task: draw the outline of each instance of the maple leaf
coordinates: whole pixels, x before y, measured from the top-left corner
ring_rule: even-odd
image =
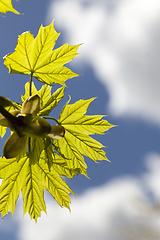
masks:
[[[65,87],[64,86],[60,88],[58,88],[51,96],[51,86],[47,85],[42,86],[42,87],[38,92],[33,82],[32,83],[32,93],[33,95],[38,94],[38,96],[42,99],[43,103],[42,107],[38,114],[38,115],[43,116],[48,116],[49,114],[53,109],[53,108],[57,106],[59,102],[64,96],[64,91]],[[23,103],[30,95],[30,84],[28,81],[25,85],[25,95],[20,97]]]
[[[86,156],[96,162],[100,160],[108,160],[105,153],[102,149],[104,146],[89,135],[96,134],[103,134],[114,126],[107,121],[102,119],[103,115],[85,115],[90,104],[95,99],[80,100],[73,104],[69,104],[70,100],[66,103],[61,112],[59,120],[49,116],[50,112],[59,104],[64,95],[65,81],[78,75],[64,65],[70,61],[78,54],[77,50],[80,45],[72,45],[66,44],[54,50],[54,47],[59,35],[55,30],[52,22],[51,24],[45,27],[41,26],[35,39],[30,31],[19,34],[17,45],[14,52],[4,57],[4,65],[9,69],[9,73],[25,74],[30,75],[30,80],[25,86],[25,94],[21,96],[22,104],[14,102],[0,95],[0,136],[3,137],[8,126],[11,131],[11,135],[4,145],[3,151],[3,155],[0,159],[0,179],[3,179],[0,188],[0,212],[2,217],[9,212],[14,213],[20,192],[22,192],[23,204],[23,214],[29,213],[30,217],[36,221],[41,215],[42,211],[46,212],[46,206],[44,198],[44,190],[47,190],[60,206],[70,209],[70,193],[74,194],[62,177],[73,178],[73,176],[80,174],[87,176],[87,165],[83,157]],[[19,14],[13,7],[11,0],[0,0],[0,12],[5,13],[9,11]],[[40,90],[37,90],[33,82],[33,77],[45,84]],[[51,84],[57,84],[64,85],[51,94]],[[56,125],[50,125],[47,119],[53,120]]]
[[[30,217],[35,219],[37,222],[37,218],[41,216],[41,211],[47,212],[44,200],[44,189],[46,189],[55,199],[59,205],[70,209],[70,197],[69,193],[73,193],[72,191],[61,177],[61,175],[71,178],[76,174],[73,169],[69,169],[66,163],[66,159],[54,152],[50,138],[38,137],[30,137],[30,145],[29,152],[25,152],[27,149],[19,156],[15,157],[7,158],[3,156],[0,160],[0,178],[3,179],[2,184],[0,187],[0,211],[3,216],[9,212],[14,213],[16,205],[16,202],[21,191],[22,191],[23,201],[23,213],[29,212]],[[34,95],[28,99],[29,89],[29,84],[25,84],[25,95],[21,96],[23,104],[17,106],[20,106],[22,113],[29,110],[34,116],[39,109],[39,95],[42,99],[42,108],[40,113],[45,113],[48,115],[51,110],[55,107],[64,95],[64,87],[59,88],[51,95],[51,86],[43,86],[38,92],[32,81],[32,90],[37,95]],[[11,155],[15,150],[17,153],[17,147],[14,145],[23,144],[23,135],[19,138],[18,134],[11,136],[8,140],[4,152]],[[2,98],[3,105],[14,105],[9,99]],[[9,126],[6,120],[1,118],[0,123]],[[14,144],[13,147],[7,144],[11,142]],[[12,140],[14,136],[15,141]]]
[[[51,126],[45,119],[37,115],[40,112],[41,108],[43,112],[48,114],[52,109],[56,106],[63,96],[63,94],[58,100],[55,100],[55,95],[58,98],[58,93],[62,92],[58,89],[52,96],[48,96],[48,100],[44,105],[44,110],[42,107],[44,101],[41,100],[46,98],[45,90],[48,89],[43,86],[40,90],[39,93],[26,98],[21,107],[21,111],[19,110],[14,111],[10,112],[6,111],[3,107],[3,105],[10,105],[14,106],[14,104],[9,100],[3,97],[0,97],[0,113],[1,111],[0,120],[0,125],[11,128],[10,129],[14,132],[6,142],[3,149],[4,156],[7,158],[12,158],[17,157],[26,149],[27,136],[32,142],[30,149],[30,157],[35,164],[38,160],[42,151],[44,147],[41,138],[54,138],[59,139],[63,138],[65,131],[63,127],[59,125],[55,126],[55,125]],[[42,94],[42,99],[38,97]],[[26,97],[27,93],[26,91],[25,95]],[[38,157],[35,157],[36,154]],[[37,154],[38,150],[39,154]],[[46,87],[50,88],[49,86]],[[26,87],[27,90],[27,84]]]
[[[30,74],[37,79],[42,82],[48,84],[56,83],[59,84],[64,85],[66,80],[73,77],[78,76],[78,75],[66,67],[62,66],[72,60],[78,53],[77,52],[79,45],[73,45],[65,44],[57,49],[53,50],[54,46],[59,35],[55,30],[52,22],[51,24],[45,27],[41,26],[38,33],[37,37],[34,39],[33,35],[29,32],[25,32],[18,37],[18,42],[14,53],[9,54],[4,57],[4,65],[9,69],[9,73]]]
[[[20,14],[18,11],[13,8],[12,1],[10,0],[0,0],[0,12],[4,14],[7,12],[12,12],[16,14]]]
[[[104,147],[103,145],[89,136],[89,135],[94,134],[104,134],[104,132],[109,130],[110,128],[116,126],[111,124],[106,120],[100,119],[105,116],[100,115],[96,115],[90,116],[85,114],[90,104],[94,99],[94,98],[86,100],[80,100],[73,104],[69,104],[70,99],[62,110],[58,121],[60,125],[62,125],[65,129],[65,134],[64,138],[60,141],[54,140],[53,142],[58,152],[67,159],[66,164],[67,162],[68,167],[73,169],[79,173],[87,176],[86,170],[87,166],[84,160],[83,155],[84,155],[97,162],[97,160],[107,160],[109,161],[105,155],[105,152],[100,148]]]
[[[81,173],[87,177],[87,166],[84,160],[83,154],[96,162],[99,160],[108,160],[105,153],[102,149],[103,145],[89,136],[93,134],[102,134],[114,126],[102,119],[103,115],[85,115],[90,104],[95,99],[80,100],[73,104],[69,104],[70,99],[63,108],[57,122],[60,129],[65,128],[65,136],[60,140],[55,140],[50,138],[50,133],[46,135],[45,129],[37,128],[37,121],[42,118],[35,115],[48,115],[64,96],[64,87],[58,88],[51,96],[51,87],[47,85],[43,86],[38,92],[33,82],[25,84],[25,94],[21,97],[23,105],[17,104],[24,115],[29,112],[37,120],[30,123],[26,130],[29,135],[25,136],[11,135],[4,147],[4,152],[7,156],[7,158],[3,156],[0,160],[0,178],[3,179],[0,189],[0,211],[3,216],[9,212],[14,213],[18,196],[22,191],[23,203],[23,210],[24,214],[29,213],[30,217],[36,220],[41,216],[41,211],[46,212],[46,207],[44,199],[44,190],[46,189],[53,197],[61,207],[63,206],[70,209],[70,193],[74,194],[73,192],[62,178],[62,176],[70,178]],[[16,106],[9,100],[2,97],[2,105],[9,107]],[[28,153],[22,140],[28,141],[30,138]],[[12,157],[15,152],[19,154],[19,150],[18,144],[20,144],[21,156]],[[0,117],[0,124],[4,124],[5,127],[10,125]],[[34,95],[30,97],[30,87]],[[42,124],[46,128],[46,121]],[[53,120],[55,119],[51,117],[45,117]],[[33,136],[30,137],[30,133],[34,133]],[[25,148],[22,152],[21,147]],[[56,124],[54,127],[58,128]]]
[[[0,160],[0,178],[4,179],[0,187],[0,210],[2,217],[9,212],[14,213],[16,205],[16,202],[21,190],[24,204],[23,202],[23,211],[25,215],[29,211],[29,216],[37,221],[37,218],[41,216],[41,211],[46,212],[46,207],[44,199],[44,189],[46,189],[55,199],[60,206],[64,206],[70,209],[69,205],[70,201],[69,193],[73,193],[71,189],[67,185],[58,172],[54,169],[51,171],[49,171],[47,165],[43,159],[44,158],[40,158],[39,163],[35,164],[30,164],[30,159],[25,155],[17,162],[16,158],[7,159],[3,156]]]

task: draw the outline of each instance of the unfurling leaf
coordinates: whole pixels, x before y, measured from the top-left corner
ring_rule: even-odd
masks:
[[[10,73],[28,74],[32,74],[35,78],[44,83],[49,84],[56,83],[64,85],[66,80],[78,75],[66,67],[62,66],[72,60],[77,54],[77,50],[80,45],[73,45],[73,46],[66,44],[54,50],[53,49],[56,41],[59,35],[55,30],[53,26],[53,21],[49,26],[45,27],[41,26],[38,33],[37,37],[34,39],[33,35],[29,32],[25,32],[18,37],[18,42],[14,53],[9,54],[4,57],[4,65],[8,68]]]
[[[40,110],[42,106],[42,101],[40,97],[36,94],[37,95],[34,95],[30,97],[27,98],[23,103],[22,108],[21,110],[22,114],[28,114],[28,113],[32,115],[33,117],[37,115],[37,114]]]
[[[28,124],[28,128],[26,129],[26,133],[31,136],[46,137],[46,135],[48,135],[51,131],[51,125],[43,118],[39,116],[37,116]]]
[[[37,94],[41,99],[42,100],[42,104],[41,109],[38,114],[38,115],[43,116],[48,116],[51,111],[55,108],[63,97],[64,96],[64,92],[65,86],[58,88],[51,96],[51,86],[47,85],[42,86],[42,87],[38,92],[33,82],[32,83],[32,94],[35,95]],[[29,83],[28,81],[25,85],[25,95],[20,97],[23,103],[30,95],[29,90],[30,92],[30,88]]]
[[[14,158],[20,155],[23,150],[25,146],[27,137],[25,136],[21,138],[20,138],[16,132],[14,132],[8,139],[5,144],[3,150],[3,154],[7,159],[12,158]]]
[[[50,133],[46,136],[50,137],[52,139],[59,139],[57,140],[62,139],[63,139],[63,138],[65,134],[65,128],[59,125],[58,126],[56,125],[57,126],[52,126],[51,129]]]

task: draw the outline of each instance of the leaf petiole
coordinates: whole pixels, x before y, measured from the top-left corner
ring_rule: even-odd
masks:
[[[57,119],[56,119],[52,117],[43,117],[44,119],[48,119],[53,120],[59,125],[60,125]]]
[[[32,93],[32,85],[33,73],[31,72],[29,84],[30,84],[29,87],[29,94],[31,97]],[[30,154],[31,144],[31,140],[29,136],[28,141],[28,150]]]
[[[29,85],[30,83],[29,94],[31,97],[32,93],[32,84],[33,72],[32,72],[30,76],[30,78]]]

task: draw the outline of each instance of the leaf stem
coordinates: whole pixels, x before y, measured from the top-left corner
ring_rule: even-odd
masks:
[[[56,119],[52,117],[44,117],[42,118],[53,120],[59,125],[60,125],[57,119]]]
[[[32,85],[33,73],[31,73],[30,78],[29,85],[30,83],[29,94],[31,97],[32,93]],[[31,144],[31,140],[29,136],[28,141],[28,150],[30,154]]]
[[[29,94],[31,97],[32,93],[32,83],[33,73],[31,73],[30,78],[30,82],[29,80],[30,85]]]

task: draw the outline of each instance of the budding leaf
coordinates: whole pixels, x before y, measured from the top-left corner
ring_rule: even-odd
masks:
[[[13,8],[12,1],[10,0],[0,0],[0,12],[4,14],[7,12],[12,12],[16,14],[21,14]]]
[[[64,96],[64,91],[65,87],[64,86],[60,88],[58,88],[51,96],[51,86],[47,85],[42,86],[42,88],[38,91],[35,86],[33,82],[32,83],[32,93],[33,95],[38,94],[42,101],[42,107],[38,114],[38,115],[43,116],[48,116],[49,114],[53,109],[53,108],[57,106],[60,101]],[[29,83],[28,81],[25,85],[25,95],[20,97],[23,103],[30,95],[29,94]]]
[[[66,67],[62,66],[72,60],[77,54],[77,50],[80,45],[70,45],[66,44],[54,50],[53,49],[57,39],[59,35],[55,30],[52,22],[51,24],[45,27],[41,26],[38,33],[37,37],[34,39],[33,35],[29,32],[25,32],[18,37],[18,42],[14,53],[9,54],[4,57],[4,65],[9,69],[9,73],[32,74],[35,78],[44,83],[49,84],[56,83],[64,85],[66,80],[79,75]]]

